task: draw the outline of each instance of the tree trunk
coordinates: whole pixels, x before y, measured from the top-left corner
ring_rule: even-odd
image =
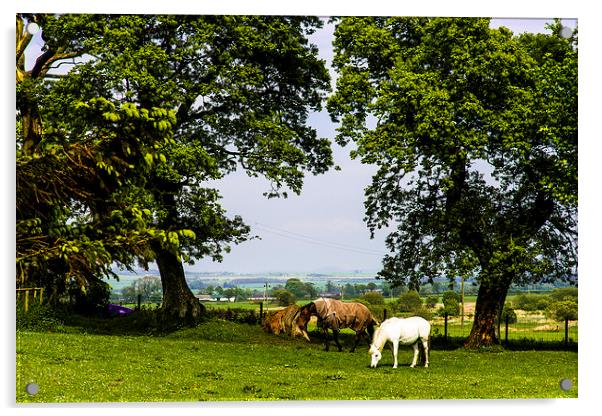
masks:
[[[22,118],[23,149],[22,150],[24,154],[31,155],[34,153],[34,149],[39,145],[42,137],[42,121],[37,107],[37,103],[30,102],[28,106],[24,106],[20,109]]]
[[[488,281],[488,279],[483,279],[479,289],[476,304],[474,322],[469,336],[464,345],[467,349],[475,349],[500,343],[499,323],[504,304],[511,281],[511,279]]]
[[[205,308],[194,295],[188,286],[185,277],[184,269],[181,262],[176,255],[169,251],[162,248],[155,248],[156,257],[161,277],[163,292],[163,300],[162,311],[166,317],[190,323],[196,323],[205,312]]]

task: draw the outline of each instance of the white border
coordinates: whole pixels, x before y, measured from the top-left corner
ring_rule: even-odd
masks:
[[[1,344],[6,371],[2,372],[2,403],[9,415],[80,415],[83,409],[89,415],[104,415],[116,408],[126,408],[129,415],[169,414],[212,413],[227,414],[243,408],[246,415],[305,415],[309,412],[339,410],[346,413],[361,414],[375,410],[379,412],[413,413],[417,411],[447,415],[528,413],[563,414],[591,413],[591,409],[601,402],[600,388],[599,327],[601,310],[593,307],[602,294],[597,264],[600,214],[598,195],[601,184],[598,167],[602,156],[599,145],[600,135],[597,122],[600,117],[599,47],[600,43],[599,22],[601,16],[597,14],[591,0],[531,2],[522,0],[510,0],[493,3],[481,1],[429,1],[413,2],[372,0],[368,1],[306,0],[301,2],[224,0],[216,1],[193,0],[176,2],[129,0],[78,1],[64,0],[40,1],[24,0],[8,5],[2,1],[3,42],[2,89],[2,101],[4,120],[3,157],[2,195],[10,195],[3,207],[2,221],[4,301],[5,335]],[[367,15],[489,16],[502,17],[559,17],[579,19],[579,75],[580,87],[579,134],[579,173],[580,299],[579,399],[559,400],[514,400],[359,402],[287,402],[175,404],[132,404],[23,406],[15,407],[14,356],[14,299],[12,294],[14,270],[14,148],[13,142],[14,110],[14,13],[28,11],[118,13],[252,14]]]

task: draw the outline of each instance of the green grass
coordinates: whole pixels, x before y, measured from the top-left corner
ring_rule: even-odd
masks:
[[[61,333],[17,332],[17,402],[99,402],[296,400],[405,399],[536,398],[577,397],[577,354],[573,352],[543,351],[506,351],[494,349],[489,352],[471,352],[460,349],[431,351],[431,368],[408,368],[412,353],[409,347],[400,348],[400,368],[392,369],[392,355],[386,350],[377,369],[370,369],[366,343],[361,345],[355,353],[348,353],[352,340],[352,333],[341,334],[346,351],[339,353],[333,346],[330,352],[324,352],[319,332],[311,332],[313,342],[266,334],[258,327],[213,319],[194,328],[181,329],[159,336],[148,336],[132,319],[118,318],[112,321],[82,319],[70,321]],[[25,392],[25,385],[35,381],[40,387],[39,393],[32,397]],[[566,393],[558,387],[562,378],[570,378],[575,386]]]

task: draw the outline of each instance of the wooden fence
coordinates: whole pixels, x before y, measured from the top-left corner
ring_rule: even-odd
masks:
[[[25,312],[29,311],[30,299],[30,293],[31,295],[31,301],[35,303],[42,304],[43,302],[43,298],[44,288],[16,288],[17,305],[20,301],[23,302],[23,307]]]

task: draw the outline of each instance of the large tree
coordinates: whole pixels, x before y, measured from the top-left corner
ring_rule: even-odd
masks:
[[[149,241],[150,251],[160,270],[164,295],[163,310],[170,315],[195,319],[202,313],[202,307],[188,288],[182,263],[207,256],[219,261],[230,243],[238,243],[247,238],[249,230],[240,217],[228,218],[219,203],[220,195],[207,184],[241,167],[251,176],[265,176],[272,184],[266,195],[270,197],[285,195],[287,189],[300,193],[305,170],[317,174],[326,171],[332,164],[330,144],[306,124],[309,111],[320,109],[322,100],[329,87],[327,70],[306,36],[322,24],[318,18],[295,17],[224,16],[78,16],[92,21],[88,26],[71,32],[88,57],[54,85],[51,92],[54,102],[67,103],[77,97],[81,102],[101,97],[117,108],[124,108],[135,116],[143,109],[156,109],[154,114],[174,116],[167,122],[156,121],[155,126],[167,139],[153,144],[154,152],[144,154],[145,172],[138,170],[140,182],[127,195],[150,212],[150,224],[155,237]],[[114,116],[108,123],[121,127],[122,119]],[[52,27],[60,27],[66,17],[57,17]]]
[[[151,259],[148,241],[163,232],[150,224],[150,214],[131,193],[141,186],[148,169],[144,161],[157,155],[156,146],[171,138],[171,129],[157,128],[174,122],[175,111],[149,107],[133,112],[131,104],[116,105],[103,96],[83,97],[76,94],[60,101],[54,93],[60,82],[55,81],[59,76],[53,69],[82,56],[87,47],[82,40],[82,33],[99,35],[105,25],[94,16],[16,15],[16,101],[17,105],[16,170],[16,261],[18,286],[41,286],[47,288],[51,300],[55,300],[69,289],[78,289],[85,292],[104,276],[111,276],[113,265],[129,266],[137,260]],[[26,50],[34,38],[24,25],[34,22],[43,27],[43,49],[36,59],[26,60]]]
[[[476,274],[479,286],[474,325],[465,346],[474,347],[500,342],[497,327],[510,284],[573,278],[577,264],[577,59],[576,32],[568,39],[560,37],[560,23],[552,25],[552,34],[515,36],[506,28],[492,29],[487,19],[432,18],[342,18],[336,26],[334,67],[338,70],[337,90],[327,104],[333,120],[341,122],[336,140],[341,144],[356,143],[352,156],[379,167],[366,191],[366,221],[372,233],[380,227],[395,226],[385,241],[391,253],[384,258],[380,277],[418,287],[423,278]]]

